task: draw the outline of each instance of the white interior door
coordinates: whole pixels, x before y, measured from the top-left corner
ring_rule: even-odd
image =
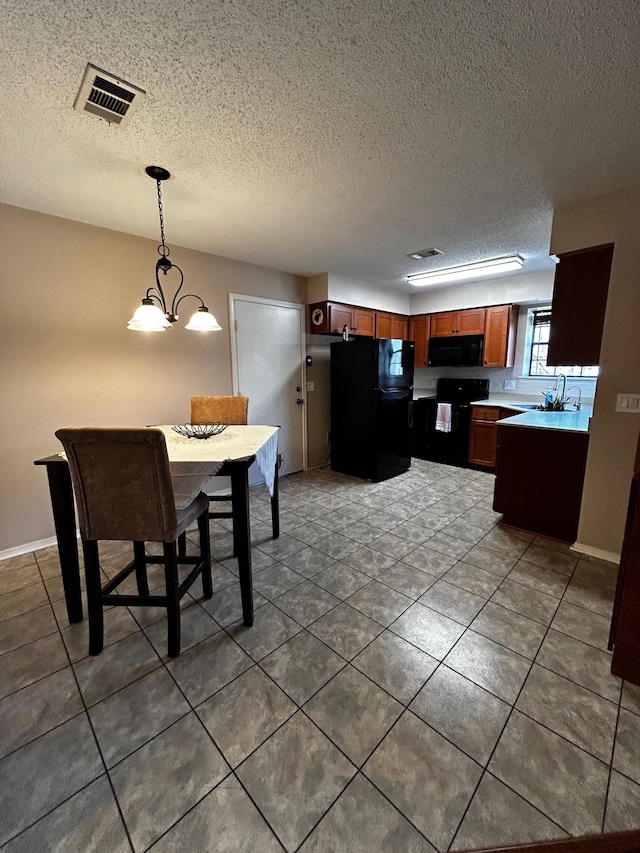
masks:
[[[279,439],[279,451],[283,458],[282,475],[302,470],[306,467],[305,374],[305,305],[234,294],[229,294],[232,336],[233,393],[249,397],[249,423],[277,425],[281,427]],[[250,483],[260,482],[262,478],[254,464],[250,473]]]

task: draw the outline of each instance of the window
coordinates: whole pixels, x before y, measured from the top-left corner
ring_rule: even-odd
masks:
[[[530,321],[532,325],[531,334],[531,342],[528,375],[533,377],[556,376],[562,374],[568,377],[597,378],[599,366],[547,366],[546,362],[551,324],[551,308],[547,306],[542,308],[535,309],[529,312]]]

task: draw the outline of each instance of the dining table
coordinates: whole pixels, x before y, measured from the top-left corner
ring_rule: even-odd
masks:
[[[159,425],[165,436],[176,504],[186,503],[208,484],[211,491],[211,477],[230,477],[233,520],[233,546],[238,565],[243,621],[246,626],[252,626],[254,618],[249,495],[249,469],[255,460],[269,491],[274,521],[274,539],[278,534],[278,485],[277,468],[279,427],[264,425],[229,425],[221,433],[204,439],[188,438],[177,433],[171,425]],[[46,467],[67,613],[70,624],[82,621],[83,613],[75,504],[70,471],[64,452],[35,460],[34,465]]]

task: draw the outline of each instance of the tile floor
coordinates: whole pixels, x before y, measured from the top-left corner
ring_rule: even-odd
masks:
[[[166,632],[161,610],[113,608],[106,614],[106,648],[99,657],[87,658],[87,624],[67,625],[55,548],[0,563],[0,841],[4,851],[233,851],[445,851],[640,826],[640,689],[611,676],[606,648],[616,568],[579,558],[562,545],[504,528],[491,508],[492,476],[416,460],[409,473],[375,485],[321,470],[282,480],[281,539],[270,540],[270,507],[264,490],[252,494],[256,619],[251,630],[241,625],[239,591],[228,526],[212,522],[215,596],[209,601],[187,596],[183,613],[183,653],[172,661],[165,656]],[[106,543],[101,566],[111,575],[125,559],[119,543]]]

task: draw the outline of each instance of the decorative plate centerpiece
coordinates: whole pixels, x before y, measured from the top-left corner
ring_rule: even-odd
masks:
[[[172,426],[173,430],[180,435],[187,438],[206,439],[212,436],[222,433],[226,428],[228,424],[222,423],[188,424],[180,424]]]

